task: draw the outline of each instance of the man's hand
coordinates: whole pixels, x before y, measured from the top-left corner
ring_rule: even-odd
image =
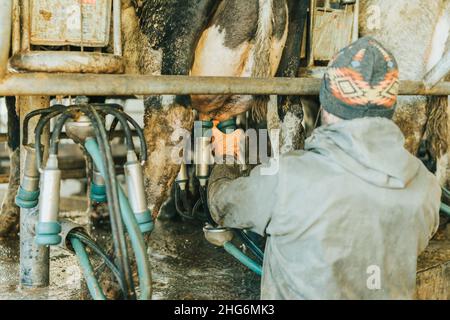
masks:
[[[220,158],[227,157],[232,157],[240,163],[244,163],[245,157],[245,134],[242,129],[238,129],[231,133],[225,134],[216,128],[216,124],[215,122],[212,131],[213,139],[212,145],[214,150],[215,156]]]

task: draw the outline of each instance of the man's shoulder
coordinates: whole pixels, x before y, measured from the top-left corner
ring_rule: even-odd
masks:
[[[280,166],[280,171],[286,171],[290,173],[297,172],[310,172],[314,169],[320,170],[324,168],[329,166],[329,162],[325,161],[324,157],[316,153],[310,151],[302,150],[295,150],[281,155],[279,160]]]

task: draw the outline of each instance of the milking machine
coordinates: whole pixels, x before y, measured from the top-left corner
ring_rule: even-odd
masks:
[[[199,183],[199,199],[191,209],[188,199],[188,190],[189,178],[187,164],[183,162],[179,173],[176,179],[175,200],[176,209],[181,216],[190,219],[198,218],[202,220],[206,223],[203,229],[206,239],[214,245],[222,247],[230,254],[254,272],[261,275],[262,269],[261,265],[264,253],[254,241],[248,230],[234,229],[219,227],[211,216],[208,206],[207,199],[207,187],[210,171],[210,166],[214,163],[214,158],[212,152],[211,142],[213,123],[212,121],[196,121],[194,128],[194,154],[195,176]],[[224,133],[231,133],[237,129],[236,120],[233,118],[217,124],[217,128]],[[235,234],[239,235],[240,239],[256,258],[258,262],[254,261],[232,243]]]
[[[142,166],[147,154],[143,131],[131,117],[124,113],[121,106],[114,104],[89,104],[86,97],[77,100],[77,104],[69,106],[57,105],[52,107],[31,112],[24,120],[23,144],[27,150],[24,173],[16,199],[17,206],[33,211],[35,219],[29,219],[24,226],[31,230],[39,250],[52,246],[58,245],[76,254],[85,277],[90,294],[95,299],[105,299],[105,295],[95,276],[86,248],[87,247],[99,256],[111,271],[118,283],[123,299],[135,299],[137,295],[131,271],[127,237],[136,260],[139,282],[139,299],[151,299],[151,276],[147,250],[143,235],[153,231],[153,221],[147,205],[144,189]],[[59,219],[59,208],[61,173],[58,163],[58,151],[59,137],[64,126],[67,136],[79,145],[92,162],[90,197],[94,202],[108,202],[114,257],[108,256],[102,248],[92,239],[84,228],[71,222]],[[118,122],[123,129],[127,148],[127,161],[124,166],[126,181],[127,196],[117,180],[109,139]],[[55,119],[54,127],[51,136],[47,160],[43,161],[43,148],[41,144],[41,136],[43,129],[51,119]],[[28,145],[28,124],[32,118],[40,116],[36,127],[34,145]],[[24,265],[32,271],[42,264],[48,264],[48,253],[42,260],[23,261],[21,256],[21,269]],[[138,132],[141,147],[140,160],[136,154],[130,124]],[[104,125],[106,114],[114,117],[109,136]]]

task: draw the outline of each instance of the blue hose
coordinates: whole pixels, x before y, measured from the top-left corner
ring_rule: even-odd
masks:
[[[88,287],[89,291],[91,295],[94,300],[106,300],[102,290],[95,276],[94,271],[91,265],[86,251],[81,241],[74,237],[71,237],[70,240],[73,248],[77,256]]]
[[[251,270],[257,274],[261,276],[262,274],[262,269],[261,265],[260,265],[247,256],[240,250],[230,242],[225,242],[224,247],[225,250],[234,257]]]
[[[440,210],[440,211],[444,213],[448,216],[450,217],[450,206],[447,205],[443,203],[441,203]]]
[[[151,298],[151,280],[150,265],[147,253],[145,242],[129,203],[121,186],[119,186],[118,191],[122,218],[129,235],[137,263],[140,288],[141,293],[140,296],[140,300],[147,300]],[[95,139],[87,139],[85,143],[85,147],[103,177],[105,174],[105,168],[103,163],[98,145]]]

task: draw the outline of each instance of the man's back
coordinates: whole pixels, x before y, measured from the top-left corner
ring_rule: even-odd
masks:
[[[397,299],[414,298],[417,257],[437,229],[441,191],[436,178],[426,170],[423,164],[404,149],[404,138],[399,129],[391,120],[395,111],[399,84],[399,69],[394,56],[373,38],[364,37],[338,52],[328,66],[321,85],[320,94],[323,127],[317,128],[305,144],[305,151],[299,151],[281,156],[278,174],[267,175],[259,167],[252,171],[249,177],[233,180],[231,168],[214,168],[209,184],[211,212],[220,225],[238,228],[249,228],[268,237],[265,254],[262,285],[262,298],[299,299]]]
[[[417,159],[408,154],[403,148],[403,140],[399,129],[389,120],[378,118],[367,118],[344,122],[319,129],[306,144],[306,152],[294,152],[283,157],[280,163],[280,178],[278,190],[279,208],[272,216],[267,228],[269,237],[264,282],[262,294],[264,298],[320,298],[341,299],[412,298],[414,293],[417,255],[424,249],[437,226],[440,195],[440,190],[436,180]],[[277,291],[268,282],[277,281]]]
[[[272,177],[262,176],[256,168],[250,177],[236,179],[221,189],[220,196],[224,199],[214,201],[212,212],[224,211],[223,224],[230,227],[250,227],[255,231],[268,234],[263,273],[261,299],[399,299],[412,298],[414,293],[417,256],[426,246],[437,226],[440,195],[440,189],[434,176],[416,159],[403,148],[403,136],[395,124],[390,120],[378,118],[362,118],[317,129],[307,141],[305,151],[292,152],[281,157],[278,175]],[[229,206],[229,199],[234,199],[236,206]],[[228,203],[227,207],[222,207],[221,203]],[[270,194],[269,204],[265,201]],[[252,190],[256,191],[255,195],[250,194]],[[256,212],[250,213],[252,207]]]

